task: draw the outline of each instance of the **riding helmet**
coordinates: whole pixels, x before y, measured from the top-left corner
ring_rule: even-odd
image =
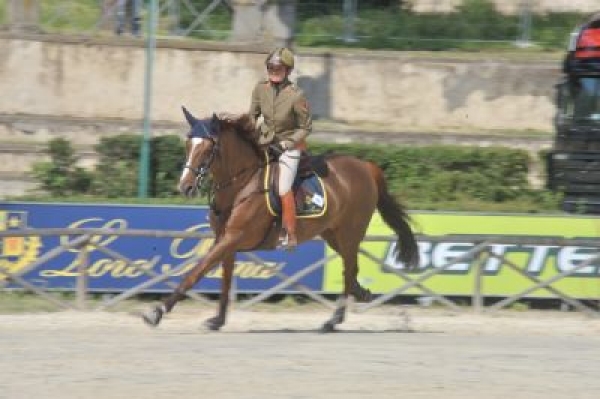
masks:
[[[266,66],[273,65],[283,65],[289,68],[290,70],[294,68],[294,55],[292,51],[288,48],[284,47],[280,47],[271,52],[268,56],[265,62]]]

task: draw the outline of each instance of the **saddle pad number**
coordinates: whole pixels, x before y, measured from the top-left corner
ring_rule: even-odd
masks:
[[[320,195],[316,193],[312,196],[311,202],[321,208],[324,206],[324,198]]]

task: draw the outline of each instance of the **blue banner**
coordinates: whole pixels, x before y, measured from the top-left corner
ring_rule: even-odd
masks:
[[[28,228],[93,228],[161,230],[200,232],[210,232],[207,207],[176,206],[105,205],[17,203],[0,203],[0,232]],[[206,254],[213,243],[213,239],[158,238],[98,235],[91,238],[94,244],[108,248],[131,260],[140,268],[150,268],[159,274],[182,267],[169,281],[177,282],[196,264],[185,260]],[[257,292],[267,290],[282,281],[275,275],[278,271],[290,276],[325,257],[325,244],[321,241],[313,241],[302,244],[293,254],[282,251],[257,251],[253,253],[269,266],[267,267],[243,254],[238,254],[236,258],[235,277],[236,288],[240,292]],[[88,285],[90,292],[120,292],[145,282],[152,278],[141,270],[109,256],[90,245],[88,264]],[[24,237],[2,237],[0,243],[0,266],[13,274],[25,269],[44,254],[74,238],[65,236],[28,236]],[[74,290],[76,283],[78,250],[72,249],[21,275],[30,282],[49,289]],[[193,289],[202,292],[219,292],[221,268],[217,266]],[[298,281],[314,291],[321,292],[323,287],[323,268],[319,268]],[[162,282],[145,290],[145,292],[169,292],[173,289]],[[284,291],[288,293],[299,291],[293,286]],[[8,287],[19,287],[15,283]],[[0,282],[5,277],[0,274]]]

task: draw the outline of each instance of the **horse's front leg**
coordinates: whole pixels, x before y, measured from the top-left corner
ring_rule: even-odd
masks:
[[[147,312],[142,315],[143,320],[148,324],[152,326],[157,326],[165,313],[169,313],[180,300],[184,298],[187,291],[197,284],[200,279],[213,267],[223,260],[233,257],[237,246],[242,236],[239,230],[237,233],[229,232],[210,249],[207,254],[185,277],[173,293],[163,301],[163,303]]]
[[[344,321],[347,307],[347,303],[349,296],[347,295],[341,295],[337,302],[337,306],[332,317],[325,322],[321,328],[321,332],[331,332],[335,330],[335,326],[342,323]]]
[[[223,273],[222,272],[221,289],[221,295],[220,295],[218,312],[216,316],[208,319],[203,323],[209,330],[218,330],[225,324],[227,311],[229,303],[229,298],[232,280],[234,265],[235,255],[232,256],[227,256],[223,261],[221,265]]]

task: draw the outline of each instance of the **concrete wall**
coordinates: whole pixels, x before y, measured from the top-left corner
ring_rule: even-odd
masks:
[[[316,117],[355,123],[368,123],[394,131],[425,130],[434,131],[447,130],[476,131],[503,130],[552,130],[553,102],[553,86],[560,77],[559,59],[535,62],[511,60],[445,58],[416,55],[410,52],[354,53],[312,53],[300,52],[293,78],[307,91]],[[0,38],[0,114],[50,115],[60,117],[141,119],[143,112],[145,53],[144,42],[109,39],[84,41],[57,39],[47,37],[15,38],[6,35]],[[184,104],[200,115],[218,111],[241,112],[246,110],[253,85],[263,77],[264,52],[232,47],[205,47],[163,42],[156,52],[152,114],[154,120],[178,122],[182,120],[180,106]]]

